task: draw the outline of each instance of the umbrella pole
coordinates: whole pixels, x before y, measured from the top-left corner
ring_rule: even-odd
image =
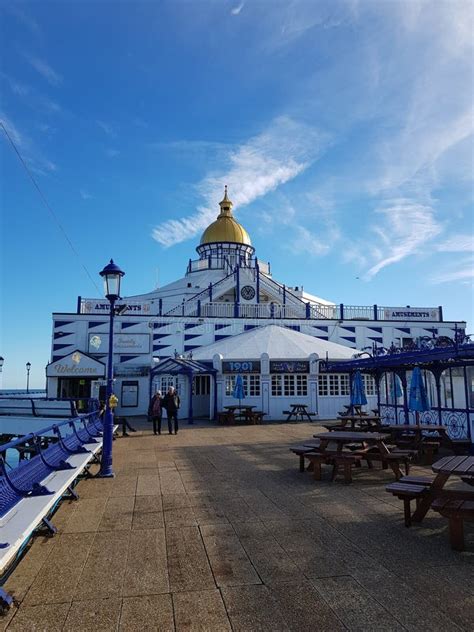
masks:
[[[420,426],[419,412],[417,411],[415,411],[416,423],[416,425]]]

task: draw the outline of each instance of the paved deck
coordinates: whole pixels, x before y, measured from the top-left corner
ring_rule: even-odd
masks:
[[[243,427],[184,427],[177,436],[154,437],[148,429],[114,442],[115,480],[83,480],[78,487],[80,501],[63,503],[53,520],[60,532],[53,538],[38,537],[5,586],[21,604],[0,621],[0,630],[95,630],[199,630],[203,631],[358,630],[474,630],[474,533],[471,525],[465,530],[469,552],[454,553],[447,541],[447,522],[431,511],[421,527],[404,528],[401,502],[384,492],[384,484],[393,479],[389,470],[357,471],[354,484],[314,482],[308,473],[298,473],[297,458],[288,452],[289,445],[311,436],[318,426],[304,423]]]

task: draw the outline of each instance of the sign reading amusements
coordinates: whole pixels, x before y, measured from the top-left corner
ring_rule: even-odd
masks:
[[[110,303],[107,301],[102,301],[95,299],[82,299],[80,305],[80,313],[85,314],[100,314],[109,313],[110,309]],[[126,303],[122,301],[116,302],[116,308],[119,308],[127,304],[126,314],[141,314],[148,315],[151,311],[151,306],[149,302],[134,302]]]
[[[414,320],[435,321],[439,321],[439,313],[438,309],[422,308],[384,308],[384,320],[401,321]]]

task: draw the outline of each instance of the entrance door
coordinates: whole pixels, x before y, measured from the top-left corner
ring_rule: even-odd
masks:
[[[58,378],[58,398],[89,398],[91,393],[91,386],[92,378]]]
[[[193,417],[204,417],[209,418],[210,404],[210,393],[211,375],[198,375],[193,378]]]

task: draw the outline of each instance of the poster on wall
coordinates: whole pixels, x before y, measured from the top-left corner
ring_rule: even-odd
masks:
[[[113,353],[120,353],[147,354],[150,352],[150,334],[116,334],[114,336]],[[89,333],[89,343],[88,347],[89,353],[107,353],[109,344],[109,334]]]

